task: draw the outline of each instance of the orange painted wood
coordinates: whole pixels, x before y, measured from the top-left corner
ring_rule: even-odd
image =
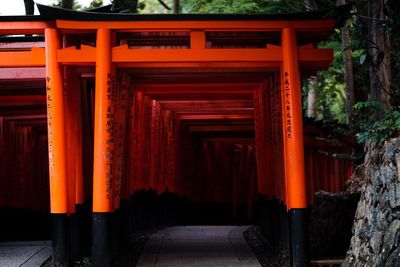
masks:
[[[85,186],[83,172],[83,138],[82,134],[83,130],[82,113],[82,91],[80,78],[75,70],[70,78],[73,92],[72,97],[74,120],[75,127],[74,130],[75,137],[74,140],[74,144],[76,147],[74,161],[75,159],[75,179],[76,177],[75,202],[77,204],[83,204],[87,197],[85,194]],[[85,178],[88,179],[88,177]]]
[[[205,49],[206,47],[206,39],[205,32],[201,30],[192,30],[190,33],[190,48],[193,49]]]
[[[114,108],[115,100],[115,95],[113,93],[112,83],[111,46],[111,32],[107,29],[99,29],[97,35],[97,42],[98,46],[97,51],[96,74],[95,114],[94,133],[94,146],[93,201],[93,212],[113,212],[112,194],[114,149],[115,149],[115,112]]]
[[[260,102],[259,104],[258,90],[254,90],[253,94],[254,104],[254,114],[255,134],[256,152],[257,180],[257,192],[259,193],[263,193],[264,187],[263,185],[264,181],[263,182],[262,160],[261,137],[260,126],[261,128],[260,119],[260,106],[259,108]]]
[[[8,52],[0,51],[0,67],[4,68],[7,67],[44,67],[46,64],[45,53],[45,49],[43,48],[32,47],[30,51],[22,51]]]
[[[66,163],[65,130],[64,119],[63,83],[62,70],[60,65],[56,60],[56,53],[60,46],[60,41],[57,29],[48,28],[45,30],[46,44],[46,80],[48,127],[49,166],[50,174],[50,185],[51,213],[66,213],[69,211],[68,202],[68,197]]]
[[[129,194],[126,194],[127,184],[127,180],[131,177],[129,176],[130,170],[130,146],[129,137],[131,130],[132,110],[133,92],[131,86],[131,76],[122,73],[120,80],[120,85],[121,91],[119,108],[121,109],[122,115],[122,121],[119,128],[120,134],[120,152],[118,152],[122,154],[121,160],[121,164],[119,172],[120,178],[120,200],[126,200],[129,198]]]
[[[95,64],[97,54],[96,49],[97,48],[86,45],[81,45],[80,49],[76,49],[75,47],[69,47],[58,50],[57,54],[57,58],[58,62],[62,63],[73,64],[87,63],[88,64]]]
[[[129,76],[122,74],[117,76],[118,78],[114,81],[116,86],[115,109],[115,150],[115,154],[113,178],[113,206],[114,210],[120,208],[123,179],[124,179],[126,155],[125,151],[126,143],[127,135],[126,137],[127,118],[128,114],[127,110],[128,92],[127,92],[130,81]]]
[[[282,146],[281,146],[283,151],[282,156],[282,160],[283,164],[282,166],[283,176],[282,187],[283,193],[284,195],[283,200],[288,210],[289,208],[290,198],[288,182],[287,158],[287,142],[285,141],[285,137],[287,125],[286,126],[287,120],[285,119],[286,113],[286,95],[284,94],[285,90],[284,86],[285,84],[284,75],[282,75],[284,71],[282,66],[281,66],[279,75],[279,79],[277,78],[278,74],[274,75],[275,79],[280,81],[280,91],[281,99],[280,97],[281,109],[281,122],[282,130],[281,134],[282,138]]]
[[[227,30],[231,29],[240,30],[256,29],[264,31],[275,31],[286,27],[290,28],[301,29],[304,31],[317,29],[321,31],[334,29],[335,21],[332,19],[324,20],[296,21],[278,21],[280,20],[272,21],[98,21],[94,22],[84,21],[58,20],[56,22],[58,28],[63,29],[83,30],[104,28],[105,29],[130,30],[150,30],[154,29],[159,30],[171,30],[198,29],[207,31],[214,30]]]
[[[16,21],[18,22],[4,22],[0,23],[0,33],[1,35],[18,34],[44,34],[46,28],[54,28],[55,24],[54,22],[42,22],[38,21],[24,22],[20,22]]]
[[[65,77],[64,88],[64,113],[65,129],[69,129],[65,131],[65,142],[68,149],[66,152],[66,159],[68,187],[68,199],[69,213],[75,213],[76,195],[76,158],[77,150],[81,148],[76,146],[76,136],[77,126],[75,122],[75,109],[74,105],[75,105],[73,97],[74,89],[72,85],[72,72],[64,67],[63,72],[63,77]]]
[[[158,105],[157,101],[153,100],[151,104],[152,105],[151,124],[151,148],[150,152],[151,152],[150,175],[150,181],[151,187],[159,191],[160,189],[160,184],[158,180],[159,174],[159,159],[160,161],[159,154],[160,148],[159,144],[160,138],[159,112]]]
[[[242,61],[249,62],[253,61],[258,62],[266,61],[270,63],[276,62],[276,67],[282,59],[280,48],[275,47],[270,49],[266,48],[254,49],[147,49],[149,50],[141,49],[129,49],[127,45],[115,47],[113,49],[113,62],[118,63],[123,63],[127,62],[131,63],[140,62],[219,62],[223,61],[234,62]]]
[[[314,164],[315,166],[314,157],[314,152],[309,146],[306,153],[308,156],[307,158],[308,162],[307,166],[308,170],[307,182],[308,186],[307,185],[309,192],[310,192],[308,197],[309,201],[309,203],[311,206],[314,202],[314,192],[316,192],[314,183],[315,179],[314,168],[315,170]]]
[[[0,105],[1,107],[12,106],[18,106],[37,105],[45,105],[46,101],[46,96],[44,95],[10,95],[8,96],[0,96]]]
[[[285,122],[284,134],[285,152],[285,168],[287,176],[289,199],[288,208],[307,208],[306,184],[305,181],[304,158],[303,125],[302,120],[302,103],[300,77],[298,62],[296,40],[296,34],[294,28],[284,28],[282,31],[283,67],[283,85],[282,92],[284,101],[285,113],[282,115]]]

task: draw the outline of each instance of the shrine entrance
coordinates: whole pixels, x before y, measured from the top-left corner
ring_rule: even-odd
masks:
[[[32,71],[46,67],[46,94],[50,180],[50,203],[53,220],[53,258],[55,263],[67,266],[70,261],[70,237],[68,231],[70,218],[87,199],[92,199],[92,254],[93,266],[110,266],[113,214],[120,209],[120,204],[139,190],[153,190],[161,194],[165,191],[195,199],[206,196],[218,201],[228,198],[233,203],[254,201],[257,194],[276,200],[284,206],[289,215],[292,262],[294,266],[307,266],[305,212],[311,201],[306,195],[316,188],[308,188],[305,171],[301,86],[301,80],[330,65],[333,59],[333,50],[317,48],[317,43],[328,38],[336,26],[341,25],[347,9],[343,6],[332,10],[294,14],[270,15],[135,15],[69,11],[38,5],[41,16],[8,17],[0,18],[0,35],[30,35],[42,37],[45,46],[15,48],[0,52],[0,68],[12,71],[16,68],[24,68]],[[220,167],[212,165],[218,157],[231,159],[238,166],[228,175],[233,181],[232,193],[226,194],[217,185],[198,190],[207,183],[196,178],[192,165],[202,158],[206,178]],[[188,135],[201,139],[200,148],[195,151],[189,144]],[[253,166],[256,172],[243,174]]]

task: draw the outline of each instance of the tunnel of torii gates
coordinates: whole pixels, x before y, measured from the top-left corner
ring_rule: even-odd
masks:
[[[121,201],[128,199],[135,191],[152,189],[160,193],[167,191],[194,199],[208,198],[213,200],[252,203],[258,194],[281,201],[287,209],[289,217],[292,262],[294,266],[307,266],[305,210],[312,202],[313,193],[320,189],[339,192],[351,170],[351,164],[336,160],[323,180],[316,173],[328,170],[327,159],[321,169],[317,165],[320,155],[303,150],[305,144],[319,141],[303,138],[301,80],[315,74],[317,70],[326,69],[333,60],[333,49],[316,48],[317,43],[328,38],[336,27],[340,27],[348,15],[348,7],[342,6],[334,9],[303,13],[272,15],[144,15],[108,13],[103,9],[86,12],[71,11],[38,5],[41,16],[1,16],[0,23],[1,45],[0,49],[1,85],[10,89],[0,97],[2,112],[0,117],[1,135],[6,134],[6,124],[19,133],[16,141],[21,152],[28,144],[32,127],[41,123],[47,124],[50,206],[53,228],[53,258],[55,264],[69,265],[68,216],[76,212],[76,206],[92,198],[92,259],[94,266],[109,266],[111,242],[110,224],[113,212],[119,209]],[[193,169],[200,158],[203,164],[202,179],[218,179],[218,170],[230,170],[223,164],[231,164],[230,183],[232,193],[228,194],[218,185],[208,189],[201,187],[203,182],[194,179]],[[36,109],[27,114],[23,110],[10,110],[15,103],[30,105],[46,103],[47,116]],[[197,135],[203,137],[197,148],[193,147],[190,136]],[[46,95],[35,93],[34,88],[40,88],[46,80]],[[12,156],[11,150],[4,153],[2,163]],[[46,145],[46,136],[35,141]],[[2,142],[2,150],[6,151],[6,143]],[[341,146],[337,152],[349,149]],[[244,171],[255,170],[244,175]]]

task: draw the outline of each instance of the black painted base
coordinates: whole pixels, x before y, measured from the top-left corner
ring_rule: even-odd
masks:
[[[90,248],[86,249],[89,242],[90,244],[90,240],[87,233],[90,226],[85,226],[85,220],[87,215],[84,213],[90,212],[85,210],[84,204],[76,205],[76,213],[69,216],[70,222],[71,244],[71,261],[76,262],[82,261],[84,257],[90,254]]]
[[[67,214],[52,214],[52,240],[53,266],[57,267],[60,266],[66,267],[71,266],[70,257],[70,244],[69,219]]]
[[[300,208],[298,209],[291,209],[289,213],[290,213],[290,221],[291,241],[291,245],[292,265],[295,267],[303,267],[310,266],[307,237],[307,221],[308,209],[304,208]]]
[[[112,213],[105,213],[93,212],[92,217],[92,267],[107,267],[111,266],[111,240],[112,242],[111,233],[112,217]]]

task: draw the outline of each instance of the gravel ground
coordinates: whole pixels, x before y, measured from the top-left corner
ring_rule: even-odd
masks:
[[[131,241],[129,245],[123,250],[118,254],[113,266],[118,267],[136,266],[136,264],[142,251],[144,248],[146,242],[152,234],[166,227],[157,228],[146,230],[141,231],[132,236],[131,237]],[[92,266],[91,263],[90,258],[84,258],[82,261],[74,263],[74,267],[88,267]],[[52,267],[52,262],[51,258],[44,263],[43,263],[41,267]]]
[[[166,228],[164,227],[158,227],[160,228],[155,228],[142,231],[139,232],[132,236],[131,237],[131,242],[125,249],[120,252],[114,264],[115,267],[137,266],[136,265],[138,260],[144,248],[146,242],[152,234],[160,230]]]
[[[255,226],[252,226],[243,234],[250,247],[251,247],[258,260],[263,267],[290,267],[290,262],[289,253],[280,249],[275,246],[272,246],[268,240],[264,238],[260,231],[259,227]]]
[[[246,240],[256,256],[258,260],[263,267],[290,267],[290,261],[288,253],[270,244],[267,239],[264,238],[260,232],[259,227],[253,226],[246,230],[243,234]],[[163,228],[156,228],[150,230],[142,231],[131,237],[131,242],[118,256],[114,266],[118,267],[135,266],[144,247],[146,242],[152,234],[162,229]],[[74,267],[87,267],[91,266],[90,259],[86,258],[81,262],[75,263]],[[50,259],[41,266],[43,267],[51,267],[51,259]]]

